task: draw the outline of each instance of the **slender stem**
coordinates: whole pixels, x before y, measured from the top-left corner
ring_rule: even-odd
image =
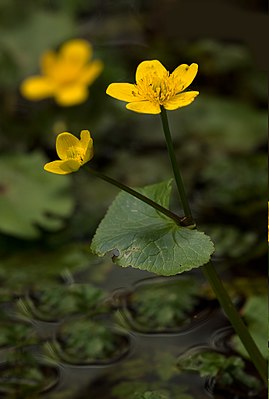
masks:
[[[226,314],[231,324],[241,340],[262,379],[267,383],[267,365],[257,346],[231,300],[216,271],[212,264],[210,263],[201,267],[210,284],[219,302]],[[183,182],[177,165],[166,112],[162,107],[161,115],[164,133],[166,138],[167,146],[178,190],[179,195],[181,199],[184,211],[186,216],[191,217],[191,212],[187,196],[186,195]]]
[[[267,383],[267,365],[265,360],[261,354],[256,344],[249,333],[247,328],[239,315],[226,290],[223,284],[211,262],[206,265],[202,266],[203,273],[207,278],[214,292],[226,314],[230,322],[234,329],[237,333],[246,349],[250,357],[263,380]]]
[[[163,128],[166,140],[167,147],[174,174],[175,180],[184,211],[185,215],[191,219],[192,219],[192,214],[186,194],[184,185],[177,163],[173,144],[169,127],[167,115],[166,111],[163,107],[161,111],[161,116]]]
[[[186,218],[184,217],[180,217],[172,212],[168,209],[163,207],[159,204],[149,198],[125,185],[102,173],[91,168],[87,167],[88,172],[97,177],[113,185],[126,192],[142,201],[155,209],[176,222],[178,225],[182,225],[186,226],[186,222],[185,224]]]

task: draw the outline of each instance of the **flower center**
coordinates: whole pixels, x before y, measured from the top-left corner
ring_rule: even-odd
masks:
[[[161,105],[170,99],[176,94],[175,87],[172,83],[171,78],[168,73],[165,77],[161,78],[154,76],[147,76],[139,81],[136,86],[137,86],[138,92],[139,95],[144,97],[148,100],[155,103]]]
[[[67,157],[68,159],[72,159],[78,161],[82,166],[84,159],[84,152],[83,148],[76,147],[74,146],[70,146],[67,150]]]

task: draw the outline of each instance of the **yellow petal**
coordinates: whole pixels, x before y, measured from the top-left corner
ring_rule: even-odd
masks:
[[[80,142],[82,146],[82,147],[86,147],[90,141],[91,140],[92,140],[89,130],[82,130],[80,133]]]
[[[83,162],[82,164],[84,164],[90,160],[93,156],[93,141],[88,130],[82,130],[80,134],[81,139],[80,142],[81,147],[85,150]]]
[[[134,84],[124,83],[113,83],[108,86],[108,87],[106,91],[107,94],[119,100],[129,102],[136,101],[142,99],[140,100],[144,99],[138,95],[138,91],[136,86]]]
[[[76,137],[70,133],[66,132],[63,132],[57,136],[56,143],[56,150],[58,155],[61,160],[65,160],[71,157],[68,154],[69,149],[72,148],[80,147],[80,140]]]
[[[169,79],[174,80],[176,87],[176,93],[178,93],[182,91],[190,85],[194,79],[197,73],[198,69],[198,65],[194,63],[192,63],[189,67],[187,64],[183,64],[176,68],[172,74],[171,75]]]
[[[52,173],[57,174],[65,175],[73,172],[78,170],[80,167],[81,166],[79,162],[74,160],[69,160],[61,161],[57,160],[59,161],[55,161],[45,164],[44,166],[44,170],[45,170]]]
[[[62,106],[70,106],[82,103],[86,100],[88,96],[88,92],[87,87],[84,86],[79,84],[76,84],[72,85],[65,85],[58,87],[58,88],[55,94],[55,99],[58,104]]]
[[[160,79],[164,78],[164,77],[168,76],[168,72],[164,66],[157,60],[153,60],[149,61],[144,61],[139,64],[136,71],[136,82],[138,82],[142,80],[146,80],[149,77]]]
[[[62,45],[62,46],[59,53],[59,57],[63,59],[67,62],[76,63],[82,65],[87,63],[91,57],[92,55],[92,47],[88,41],[81,39],[75,39],[69,41]]]
[[[161,110],[159,105],[149,101],[141,101],[137,102],[132,102],[126,105],[126,108],[135,112],[141,113],[152,114],[158,114],[162,111]]]
[[[49,97],[53,95],[55,90],[55,86],[54,84],[49,78],[40,76],[35,76],[27,78],[23,81],[20,87],[21,94],[26,98],[33,101],[37,101]]]
[[[103,69],[103,63],[99,60],[95,60],[93,61],[81,71],[81,74],[79,78],[79,82],[82,84],[86,85],[90,85],[100,74]]]
[[[51,76],[51,73],[56,64],[57,60],[57,56],[55,52],[53,51],[46,51],[42,56],[40,62],[41,70],[42,74],[49,76]]]
[[[174,110],[188,105],[193,102],[195,98],[199,93],[198,91],[191,91],[187,92],[178,94],[168,101],[163,104],[164,108],[168,110]]]

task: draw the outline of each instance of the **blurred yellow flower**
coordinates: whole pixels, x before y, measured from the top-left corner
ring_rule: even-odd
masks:
[[[162,64],[157,60],[144,61],[139,64],[136,71],[136,84],[124,83],[113,83],[108,86],[106,93],[116,99],[128,102],[126,108],[135,112],[153,114],[160,114],[162,105],[166,110],[174,110],[190,104],[200,92],[196,91],[190,91],[182,93],[192,82],[197,73],[198,65],[194,63],[189,66],[185,64],[178,66],[171,75]]]
[[[93,156],[93,141],[90,134],[89,130],[82,130],[80,134],[80,140],[76,137],[70,133],[64,132],[58,135],[56,141],[56,150],[60,160],[58,160],[45,164],[44,169],[49,172],[57,174],[68,174],[78,170],[81,166],[91,160]]]
[[[78,104],[84,102],[87,98],[89,93],[87,88],[99,75],[103,68],[103,63],[99,60],[90,61],[92,56],[92,46],[86,40],[80,39],[74,39],[63,44],[58,53],[51,51],[45,52],[41,58],[41,75],[29,77],[22,82],[20,89],[23,96],[29,100],[36,101],[49,97],[55,97],[56,102],[62,106],[69,106]]]

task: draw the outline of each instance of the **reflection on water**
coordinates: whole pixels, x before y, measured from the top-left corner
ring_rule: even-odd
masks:
[[[3,386],[0,397],[11,398],[25,398],[38,397],[41,393],[44,398],[84,399],[91,397],[98,399],[133,399],[133,393],[152,392],[158,391],[169,398],[178,399],[205,399],[215,397],[214,380],[199,377],[199,374],[178,367],[179,358],[195,350],[217,350],[224,353],[229,351],[226,342],[231,330],[225,317],[214,301],[207,298],[199,281],[199,291],[192,277],[181,276],[173,278],[146,278],[138,280],[136,271],[113,267],[104,282],[97,287],[87,282],[87,273],[74,275],[71,283],[55,282],[50,286],[31,290],[31,295],[25,294],[3,303],[2,308],[5,321],[0,328],[1,362],[0,377]],[[115,288],[115,280],[122,282],[121,273],[125,275],[125,286]],[[159,313],[165,316],[158,319]]]

